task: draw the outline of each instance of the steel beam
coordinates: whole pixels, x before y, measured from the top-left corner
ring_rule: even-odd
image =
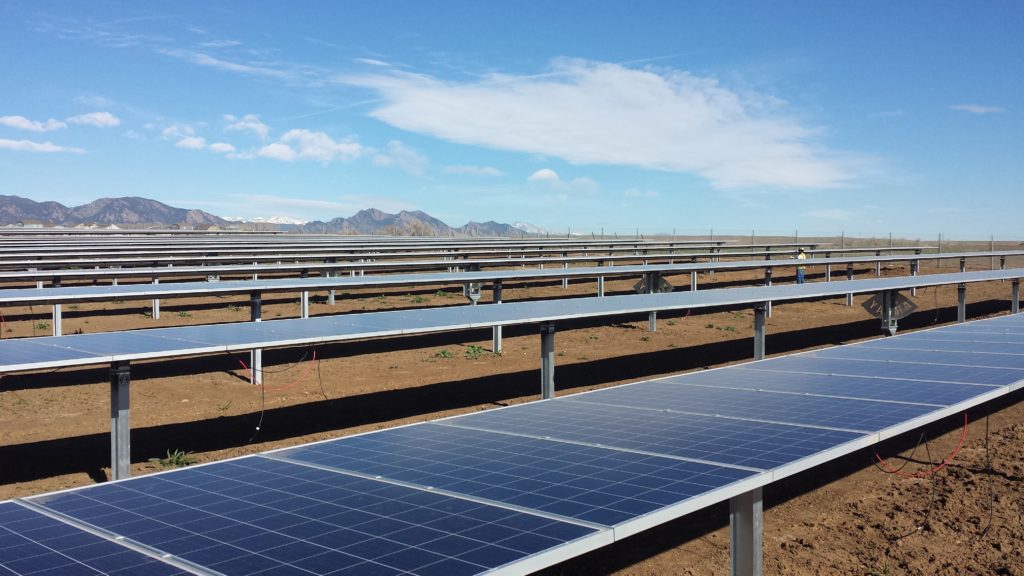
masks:
[[[766,321],[765,304],[754,307],[754,360],[762,360],[765,356],[765,335]]]
[[[763,528],[763,513],[762,490],[760,487],[730,499],[730,576],[760,576],[762,572]]]
[[[542,399],[551,399],[555,397],[554,369],[554,343],[555,325],[552,323],[544,323],[540,325],[541,345],[541,393]]]
[[[155,297],[152,301],[152,311],[151,315],[152,319],[160,319],[160,299]],[[155,286],[159,284],[159,278],[154,277],[152,282]]]
[[[1012,281],[1011,300],[1011,313],[1019,313],[1020,307],[1019,303],[1020,301],[1020,280],[1018,279]]]
[[[251,351],[250,358],[251,384],[256,385],[263,385],[262,356],[262,349],[255,349]],[[260,292],[251,292],[250,298],[251,321],[260,323],[262,314],[262,301]]]
[[[605,277],[602,275],[597,277],[597,297],[605,297]]]
[[[960,271],[961,273],[966,272],[966,258],[961,258],[960,261]]]
[[[847,280],[849,281],[853,280],[853,263],[848,263],[847,266]],[[853,306],[853,293],[848,293],[846,297],[846,306]]]
[[[492,327],[492,352],[496,354],[502,353],[502,325]],[[493,284],[492,288],[493,304],[501,304],[502,300],[502,281],[496,280]]]
[[[53,317],[52,336],[62,336],[62,308],[61,304],[54,304],[52,307],[52,315]]]
[[[764,286],[772,286],[772,268],[766,268],[765,271]],[[772,309],[771,302],[766,300],[765,305],[765,311],[767,317],[771,317]]]
[[[958,310],[957,311],[957,323],[964,323],[966,320],[966,283],[960,283],[957,287]]]
[[[911,277],[915,277],[918,275],[918,271],[919,265],[918,260],[911,260],[910,267]],[[911,288],[911,296],[917,296],[917,288]]]
[[[698,290],[698,271],[694,270],[690,274],[690,291],[694,291]]]
[[[883,301],[882,317],[881,322],[881,327],[884,332],[891,336],[895,335],[898,329],[898,321],[896,317],[894,308],[896,292],[888,290],[882,293]]]
[[[113,480],[128,478],[130,474],[130,367],[129,361],[118,361],[111,364],[110,380],[111,436],[111,476]]]
[[[647,275],[647,293],[651,295],[655,293],[660,282],[661,276],[659,272],[652,272]],[[657,312],[652,310],[649,314],[649,323],[648,330],[654,333],[657,329]]]

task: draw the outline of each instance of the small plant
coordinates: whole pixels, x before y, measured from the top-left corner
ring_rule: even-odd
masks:
[[[177,313],[177,316],[183,318],[187,318],[192,316],[192,314],[187,311],[182,310]]]
[[[47,322],[38,322],[34,324],[34,329],[39,330],[46,330],[50,328],[50,324]]]
[[[735,327],[730,325],[731,326],[725,326],[720,328],[721,330],[729,332],[736,332],[736,328]]]
[[[586,338],[589,340],[599,340],[599,337],[595,335],[590,335]]]
[[[186,452],[179,449],[173,450],[168,449],[166,458],[151,458],[150,462],[159,465],[164,468],[171,468],[184,467],[196,463],[196,459],[192,456],[190,452]]]
[[[438,290],[435,294],[435,296],[445,298],[449,298],[453,295],[443,290]]]
[[[453,357],[453,353],[447,349],[442,349],[434,354],[434,357],[439,358],[449,358]]]
[[[227,402],[222,404],[218,404],[217,407],[218,411],[222,412],[226,411],[230,408],[232,404],[232,403],[231,399]]]
[[[484,354],[485,350],[483,347],[474,345],[468,345],[465,353],[465,357],[469,359],[478,359]]]
[[[677,323],[673,320],[667,320],[666,323],[669,326],[673,326]]]
[[[84,330],[81,328],[77,328],[71,333],[74,334],[84,334]]]
[[[228,304],[227,309],[232,312],[237,312],[241,310],[241,307],[237,304]]]
[[[714,329],[715,327],[716,326],[712,323],[708,323],[703,326],[707,329]]]
[[[648,336],[644,336],[640,337],[640,339],[641,341],[646,342],[650,341],[650,337]]]
[[[671,343],[667,345],[667,348],[672,349],[678,348],[677,347],[677,345],[673,343]]]
[[[152,313],[149,311],[144,311],[139,314],[139,315],[144,318],[148,318],[152,316]]]
[[[416,295],[414,296],[409,296],[409,302],[417,304],[422,303],[427,301],[427,300],[424,296],[420,295]]]
[[[77,304],[71,304],[67,306],[69,310],[79,310],[80,306]]]

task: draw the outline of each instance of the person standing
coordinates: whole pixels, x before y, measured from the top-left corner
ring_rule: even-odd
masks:
[[[805,267],[800,263],[796,268],[796,284],[803,284],[805,281]],[[796,259],[801,260],[806,260],[808,256],[807,255],[804,248],[800,247],[797,254]]]

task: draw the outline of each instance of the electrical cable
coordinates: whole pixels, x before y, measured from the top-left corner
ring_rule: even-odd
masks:
[[[876,451],[875,456],[879,463],[881,469],[888,473],[911,478],[925,478],[934,474],[952,462],[963,446],[966,437],[968,426],[968,416],[966,412],[963,413],[964,423],[961,436],[958,444],[951,454],[938,465],[926,471],[920,471],[910,474],[901,472],[901,469],[894,469],[888,466],[886,462]]]
[[[989,413],[986,411],[985,424],[985,437],[984,444],[985,448],[986,470],[986,474],[988,478],[988,506],[989,510],[988,519],[985,526],[977,535],[979,539],[984,537],[992,526],[994,519],[994,476],[992,468],[989,438]]]

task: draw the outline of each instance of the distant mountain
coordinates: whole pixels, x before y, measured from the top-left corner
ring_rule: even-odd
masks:
[[[532,234],[535,235],[549,234],[549,231],[545,229],[529,223],[521,221],[517,221],[511,225],[512,227],[528,235]]]
[[[39,202],[16,196],[0,196],[0,225],[15,224],[19,222],[32,221],[39,223],[66,226],[88,225],[92,224],[128,226],[135,227],[150,225],[209,226],[227,226],[229,222],[206,212],[172,207],[157,201],[139,197],[102,198],[84,205],[69,208],[57,202]]]
[[[399,235],[428,236],[521,236],[524,234],[510,225],[493,222],[478,223],[473,221],[461,227],[454,228],[440,220],[422,211],[401,211],[395,215],[371,208],[363,210],[348,218],[341,217],[326,221],[311,221],[298,228],[303,233],[318,233],[364,235],[384,234]]]

